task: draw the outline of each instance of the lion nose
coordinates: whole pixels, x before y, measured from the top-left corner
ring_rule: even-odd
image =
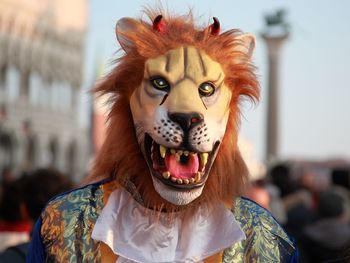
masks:
[[[184,131],[188,131],[194,127],[195,126],[203,122],[203,115],[199,113],[169,113],[169,115],[168,115],[170,119],[180,125],[181,127]]]

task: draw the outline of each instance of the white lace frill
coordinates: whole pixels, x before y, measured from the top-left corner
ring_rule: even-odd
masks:
[[[203,207],[197,208],[197,211],[186,217],[181,212],[173,213],[170,221],[167,213],[157,213],[157,216],[150,210],[136,202],[126,190],[121,188],[112,192],[106,205],[103,209],[93,229],[92,238],[103,242],[109,246],[115,254],[119,256],[117,262],[164,263],[169,263],[200,262],[204,259],[244,239],[245,235],[239,226],[232,213],[222,205],[213,208]]]

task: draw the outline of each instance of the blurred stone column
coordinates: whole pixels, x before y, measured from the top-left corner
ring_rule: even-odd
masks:
[[[266,161],[269,163],[273,163],[278,158],[279,144],[279,106],[278,102],[279,96],[279,64],[281,47],[288,38],[289,34],[289,26],[284,20],[285,11],[280,10],[275,13],[265,16],[266,27],[261,35],[265,41],[267,46],[268,62],[268,86],[267,84],[268,94],[267,99],[268,101],[266,131]]]

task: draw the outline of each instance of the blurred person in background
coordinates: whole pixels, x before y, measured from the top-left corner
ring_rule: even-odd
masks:
[[[15,180],[15,177],[11,168],[12,167],[6,166],[2,169],[1,173],[0,184],[0,203],[2,198],[3,193],[3,189],[11,182]]]
[[[245,196],[250,199],[254,201],[264,208],[268,210],[270,210],[270,196],[268,191],[266,190],[264,182],[262,180],[258,180],[253,182],[252,182]]]
[[[331,188],[339,194],[343,198],[344,202],[344,220],[346,220],[350,225],[350,169],[348,168],[336,168],[331,171]]]
[[[20,179],[22,183],[18,190],[20,190],[12,193],[17,196],[16,204],[8,207],[5,218],[8,220],[11,213],[15,213],[15,217],[11,218],[20,222],[25,221],[27,225],[26,233],[28,238],[24,240],[18,240],[17,245],[13,244],[0,254],[0,262],[3,263],[9,262],[10,263],[25,262],[25,258],[27,253],[29,242],[29,236],[33,225],[40,215],[41,212],[45,205],[51,198],[60,193],[64,192],[73,188],[73,183],[68,178],[68,177],[53,169],[40,169],[33,172],[32,174]]]
[[[21,178],[11,181],[7,181],[3,186],[3,190],[2,197],[0,205],[0,251],[2,251],[8,247],[16,245],[19,243],[21,243],[29,241],[30,222],[28,221],[26,217],[23,217],[22,205],[23,197],[22,199],[23,190],[25,182],[26,177],[19,177]]]
[[[274,185],[268,182],[266,178],[259,179],[251,182],[251,184],[248,189],[244,196],[254,201],[264,208],[271,212],[274,217],[281,225],[285,225],[287,218],[285,209],[282,200],[280,196],[280,190]]]
[[[299,246],[301,258],[301,262],[309,263],[328,262],[350,262],[350,255],[346,255],[346,251],[350,246],[350,226],[349,226],[345,216],[345,205],[342,196],[333,190],[328,190],[320,193],[319,198],[318,214],[319,218],[314,224],[305,227],[302,235],[299,240]]]
[[[331,180],[333,185],[340,186],[344,188],[345,189],[350,190],[350,168],[334,168],[331,173]]]
[[[270,199],[269,206],[269,210],[278,222],[283,226],[285,226],[287,222],[287,215],[285,207],[282,199],[281,196],[279,188],[274,185],[273,184],[268,182],[265,187],[269,195]]]
[[[7,166],[3,168],[1,174],[1,185],[4,186],[15,180],[15,175],[14,175],[11,167],[9,166]]]
[[[279,189],[282,201],[287,217],[286,222],[284,226],[289,235],[298,240],[302,233],[304,227],[309,224],[315,221],[315,215],[313,203],[313,197],[311,192],[306,188],[299,185],[297,181],[292,179],[291,174],[290,168],[288,164],[281,163],[272,167],[270,171],[270,177],[272,184],[276,186]]]

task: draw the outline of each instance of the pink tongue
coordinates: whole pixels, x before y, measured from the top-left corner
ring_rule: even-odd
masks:
[[[176,161],[176,159],[175,155],[171,154],[167,154],[165,158],[165,162],[167,169],[173,177],[184,179],[189,179],[195,176],[195,175],[198,171],[199,167],[199,163],[198,159],[197,154],[188,156],[188,160],[185,165],[181,163]]]

